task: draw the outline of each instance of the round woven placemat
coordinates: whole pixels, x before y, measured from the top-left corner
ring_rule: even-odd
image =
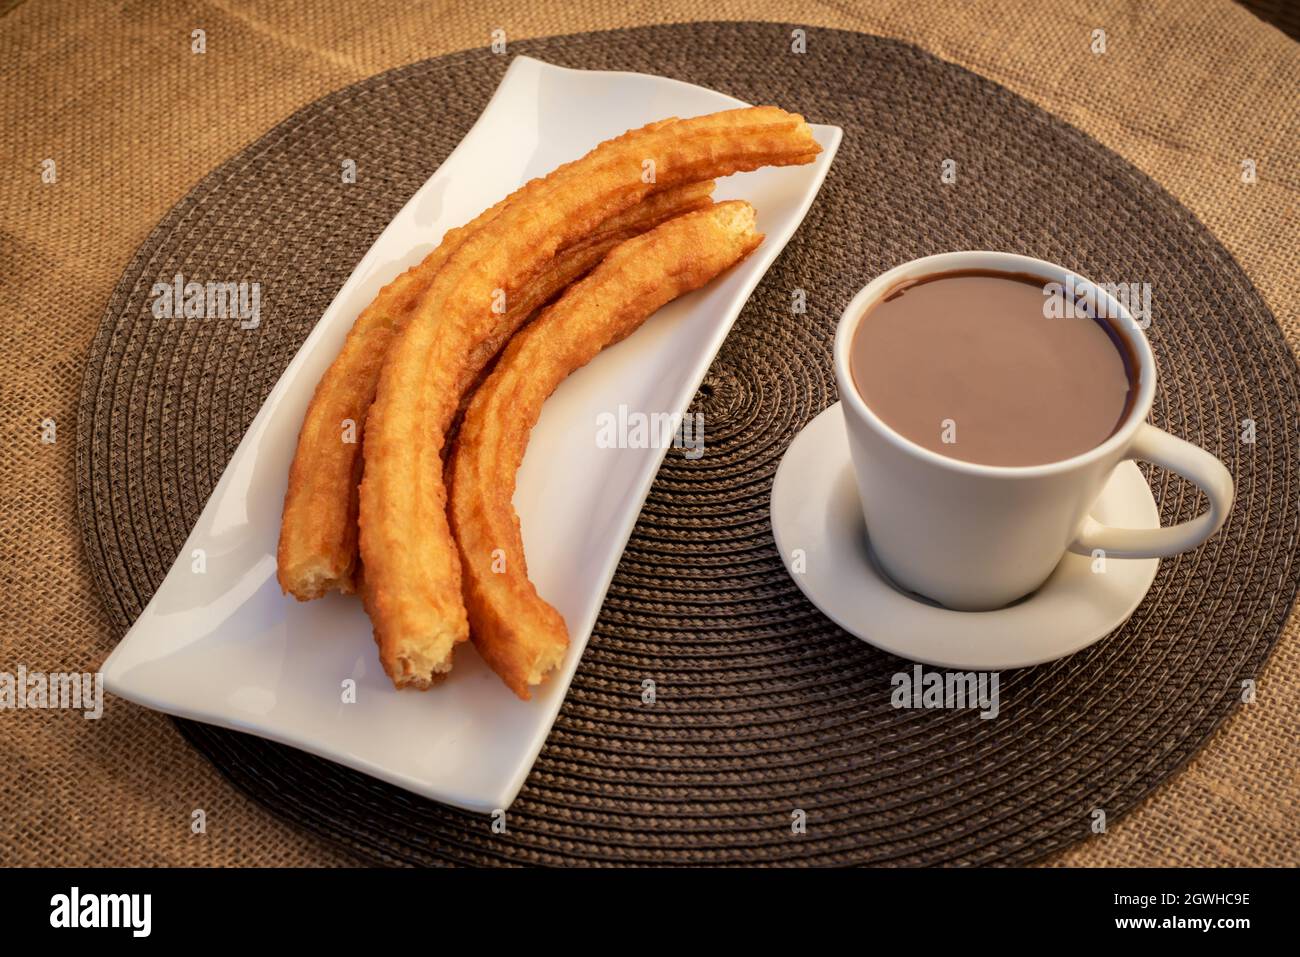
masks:
[[[245,791],[274,811],[375,861],[502,863],[1024,863],[1088,836],[1098,808],[1113,822],[1194,753],[1258,674],[1297,591],[1297,371],[1276,323],[1240,268],[1197,220],[1146,177],[1087,137],[1001,87],[907,45],[866,35],[818,29],[802,55],[790,52],[790,29],[773,23],[662,26],[513,43],[509,49],[572,67],[637,70],[673,76],[843,126],[845,141],[811,214],[745,309],[695,401],[708,418],[708,452],[695,462],[670,453],[642,513],[560,717],[501,835],[487,818],[442,807],[304,753],[238,733],[179,721],[188,738]],[[1101,281],[1150,282],[1161,384],[1153,421],[1221,456],[1236,477],[1239,500],[1225,529],[1201,550],[1162,563],[1154,588],[1127,625],[1091,649],[1053,664],[1002,674],[1000,716],[982,721],[974,711],[894,711],[890,677],[909,665],[847,636],[811,607],[788,577],[771,539],[767,500],[778,459],[803,424],[837,398],[828,359],[835,320],[852,293],[885,268],[920,255],[961,248],[1006,249],[1061,262]],[[306,107],[210,175],[165,218],[131,261],[108,307],[88,358],[78,431],[79,500],[87,550],[110,611],[125,629],[158,586],[247,425],[304,337],[383,226],[467,132],[501,77],[508,59],[482,49],[417,63],[357,84]],[[261,283],[262,326],[243,332],[237,322],[153,319],[148,307],[153,282],[184,276]],[[1186,484],[1149,471],[1165,523],[1190,517],[1203,503]],[[808,313],[790,315],[791,289],[806,290]],[[340,183],[340,162],[357,161],[357,183]],[[940,183],[941,163],[956,159],[956,184]],[[641,704],[644,678],[657,684],[656,704]],[[1245,419],[1254,421],[1255,442],[1241,441]],[[798,810],[806,813],[806,833],[791,829]]]

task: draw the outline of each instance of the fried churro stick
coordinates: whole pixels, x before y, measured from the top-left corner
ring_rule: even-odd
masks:
[[[645,232],[678,215],[711,205],[714,180],[707,180],[669,189],[653,194],[633,208],[602,223],[594,235],[567,248],[557,255],[548,266],[524,287],[523,292],[511,300],[504,321],[475,348],[456,383],[458,410],[463,410],[475,385],[481,381],[486,368],[508,339],[543,306],[594,267],[619,243]]]
[[[654,125],[613,139],[544,179],[536,192],[509,205],[463,243],[437,275],[387,357],[367,423],[359,516],[361,555],[366,567],[364,598],[386,672],[398,687],[428,688],[451,668],[454,645],[469,638],[459,559],[448,525],[441,450],[460,400],[453,385],[464,380],[467,361],[501,326],[501,316],[492,309],[503,293],[508,301],[550,262],[556,251],[590,234],[598,224],[634,206],[654,190],[768,166],[808,163],[820,150],[803,118],[773,107],[753,107]]]
[[[490,376],[471,397],[450,463],[449,517],[462,562],[464,598],[473,642],[485,660],[519,698],[528,699],[531,691],[562,658],[569,641],[562,616],[540,597],[528,577],[519,520],[511,501],[530,433],[546,399],[566,377],[609,345],[632,333],[648,316],[669,301],[703,285],[750,253],[763,239],[754,229],[754,210],[746,203],[731,200],[702,211],[685,214],[616,247],[602,263],[510,341]]]
[[[362,468],[361,440],[385,355],[439,269],[474,230],[482,227],[514,199],[537,187],[531,184],[464,226],[448,231],[441,244],[420,263],[391,281],[356,319],[341,352],[319,382],[305,416],[289,478],[277,557],[277,573],[282,589],[300,600],[319,598],[329,590],[354,591],[358,551],[357,542],[358,489]],[[482,344],[469,362],[461,399],[508,335],[540,307],[595,265],[615,243],[659,224],[667,218],[709,204],[712,180],[659,191],[628,211],[601,224],[593,235],[558,254],[550,266],[514,298],[500,337]]]

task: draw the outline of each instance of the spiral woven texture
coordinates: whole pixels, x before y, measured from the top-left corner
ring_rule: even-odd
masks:
[[[789,52],[789,29],[767,23],[661,26],[512,43],[509,49],[570,67],[650,71],[785,107],[845,129],[839,154],[808,218],[747,305],[694,401],[707,420],[707,454],[692,462],[673,451],[659,472],[556,725],[501,834],[484,817],[446,808],[288,747],[207,725],[178,721],[190,741],[258,802],[372,861],[420,863],[803,864],[1028,862],[1090,835],[1096,808],[1115,820],[1188,759],[1241,698],[1243,682],[1259,673],[1297,591],[1297,370],[1274,319],[1233,259],[1192,215],[1140,172],[1081,133],[993,83],[905,44],[850,32],[822,31],[804,55]],[[837,398],[829,357],[838,311],[875,274],[912,257],[961,248],[1005,249],[1060,262],[1099,281],[1149,281],[1160,384],[1152,421],[1221,457],[1237,480],[1238,502],[1224,530],[1200,550],[1162,562],[1153,589],[1128,623],[1093,648],[1049,665],[1002,674],[1000,716],[982,721],[974,711],[900,711],[890,707],[891,676],[909,665],[847,636],[801,597],[774,549],[768,517],[770,485],[780,456],[803,425]],[[355,265],[393,215],[470,129],[509,62],[483,49],[413,64],[359,83],[307,106],[211,174],[166,217],[136,254],[109,303],[87,361],[77,436],[79,501],[86,547],[107,605],[121,628],[133,621],[163,578],[247,426],[283,369]],[[242,332],[237,322],[153,319],[148,308],[152,284],[178,273],[261,283],[262,327]],[[1148,470],[1164,523],[1190,518],[1205,504],[1188,484]],[[340,159],[357,160],[358,182],[340,183]],[[807,313],[790,315],[793,289],[806,290]],[[956,184],[939,182],[944,159],[957,160]],[[653,707],[640,700],[645,678],[658,688]],[[806,833],[791,829],[797,810],[806,813]],[[1254,422],[1255,442],[1242,442],[1245,419]]]

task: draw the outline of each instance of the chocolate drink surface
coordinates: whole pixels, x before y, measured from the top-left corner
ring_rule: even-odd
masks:
[[[1108,319],[1046,310],[1048,280],[1026,274],[964,269],[925,277],[899,285],[867,309],[853,336],[849,360],[853,381],[869,408],[892,429],[913,442],[947,457],[992,466],[1035,466],[1064,460],[1091,450],[1113,435],[1128,417],[1137,392],[1137,363],[1130,346]]]

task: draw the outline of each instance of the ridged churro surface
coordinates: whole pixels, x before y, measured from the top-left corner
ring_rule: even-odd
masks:
[[[390,282],[357,318],[340,353],[319,382],[305,416],[290,474],[279,538],[277,572],[282,589],[301,600],[316,599],[332,589],[351,593],[356,587],[358,547],[358,506],[365,424],[386,353],[438,271],[466,238],[506,206],[537,187],[529,184],[463,227],[452,229],[425,259]],[[564,250],[516,296],[497,335],[478,346],[458,387],[460,402],[511,332],[569,284],[592,268],[615,243],[649,229],[671,216],[706,205],[714,183],[706,181],[663,190],[599,226],[593,236]]]
[[[562,658],[569,641],[565,623],[557,611],[540,597],[527,574],[519,520],[512,504],[517,472],[544,401],[566,377],[609,345],[626,337],[666,302],[702,286],[749,254],[763,239],[754,229],[754,210],[747,202],[731,201],[672,219],[652,231],[618,245],[587,278],[579,282],[508,343],[494,370],[469,401],[450,466],[450,520],[461,558],[465,599],[472,640],[486,661],[518,696],[528,699],[531,691]]]
[[[586,156],[546,177],[528,197],[510,203],[466,240],[441,269],[387,356],[367,422],[359,514],[361,558],[366,567],[365,601],[385,669],[398,686],[426,686],[450,668],[454,645],[468,638],[468,623],[461,597],[461,566],[446,517],[446,494],[441,467],[444,441],[460,401],[455,389],[476,351],[500,330],[503,316],[493,306],[516,295],[561,249],[591,234],[598,224],[627,210],[656,190],[768,166],[809,163],[820,150],[803,118],[773,107],[752,107],[644,127],[602,144]]]

